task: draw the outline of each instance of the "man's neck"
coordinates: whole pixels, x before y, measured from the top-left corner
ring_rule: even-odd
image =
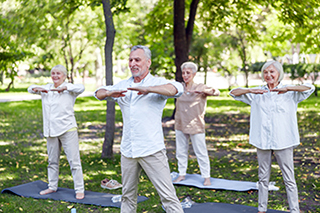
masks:
[[[142,76],[138,76],[134,77],[134,83],[140,83],[149,73],[148,71],[146,74]]]

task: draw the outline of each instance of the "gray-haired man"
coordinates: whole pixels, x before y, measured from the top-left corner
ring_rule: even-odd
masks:
[[[132,48],[129,59],[129,65],[132,75],[129,79],[124,80],[113,86],[106,86],[98,88],[95,92],[95,97],[100,100],[115,100],[119,105],[122,112],[124,125],[121,146],[121,159],[122,181],[123,186],[122,193],[122,197],[121,212],[129,213],[136,212],[137,206],[137,199],[139,176],[142,169],[143,169],[155,187],[160,197],[166,212],[172,212],[176,213],[183,212],[181,205],[176,195],[174,187],[171,180],[169,167],[165,149],[161,119],[164,106],[165,108],[166,100],[171,97],[178,98],[183,92],[183,88],[181,84],[177,82],[173,82],[160,78],[156,78],[149,73],[149,68],[151,64],[151,52],[148,47],[139,45]]]

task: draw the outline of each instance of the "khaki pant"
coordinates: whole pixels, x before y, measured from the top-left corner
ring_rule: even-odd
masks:
[[[122,190],[122,194],[121,213],[135,213],[137,210],[137,198],[139,177],[142,169],[143,169],[152,183],[156,189],[160,197],[162,203],[167,213],[183,213],[182,207],[176,195],[175,189],[172,183],[168,162],[165,149],[163,150],[151,155],[145,157],[133,158],[128,158],[122,155],[121,158],[122,182],[123,186]]]
[[[262,212],[267,212],[268,194],[268,188],[271,170],[271,157],[273,152],[275,156],[280,168],[282,172],[283,178],[286,188],[287,193],[287,197],[291,213],[299,213],[298,191],[294,175],[293,152],[293,147],[281,150],[265,150],[257,149],[257,154],[259,166],[258,174],[259,176],[259,189],[258,193],[259,197],[258,203],[259,202],[258,210]]]
[[[65,133],[60,136],[56,137],[48,137],[47,140],[48,166],[48,179],[49,183],[48,188],[52,190],[56,191],[58,187],[59,175],[59,164],[61,149],[61,145],[63,148],[70,166],[71,172],[73,177],[75,193],[84,193],[84,185],[82,169],[79,150],[78,133],[77,131],[71,131]]]
[[[179,175],[181,176],[185,176],[186,174],[188,163],[188,161],[189,138],[190,138],[192,143],[193,149],[196,155],[199,166],[200,167],[201,175],[204,178],[209,178],[210,176],[210,163],[207,150],[205,138],[205,133],[193,134],[186,134],[181,131],[177,130],[176,131],[176,158],[178,162],[178,167]]]

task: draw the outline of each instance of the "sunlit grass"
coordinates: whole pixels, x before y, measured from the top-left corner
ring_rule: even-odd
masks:
[[[0,189],[38,180],[47,181],[47,164],[46,141],[42,134],[42,121],[41,100],[0,103]],[[258,166],[255,150],[248,142],[250,106],[235,100],[228,95],[228,91],[222,90],[222,97],[209,97],[206,118],[206,138],[210,159],[212,177],[256,182],[258,178],[257,170]],[[121,182],[121,172],[119,148],[121,138],[122,124],[121,112],[118,105],[116,105],[116,128],[114,149],[115,153],[114,159],[101,160],[101,151],[104,138],[106,117],[106,102],[97,100],[92,97],[82,97],[77,99],[75,106],[75,112],[80,140],[80,149],[86,190],[117,194],[121,194],[121,189],[111,191],[100,188],[100,181],[107,177]],[[300,206],[306,213],[319,212],[320,168],[320,148],[319,128],[320,108],[317,108],[320,99],[313,96],[299,104],[298,117],[299,128],[301,137],[301,144],[295,151],[295,170],[297,183],[299,188]],[[24,198],[8,194],[0,194],[0,212],[69,212],[72,207],[77,208],[78,212],[119,212],[118,208],[109,208],[49,200],[37,200],[30,198]],[[176,187],[177,195],[181,200],[189,194],[194,201],[199,203],[208,202],[221,202],[257,206],[257,191],[241,192],[214,190],[203,190],[191,187]],[[149,200],[138,204],[138,212],[163,212],[158,194],[144,172],[141,172],[138,195],[148,196]],[[287,210],[287,199],[281,173],[274,160],[272,167],[271,181],[275,181],[280,190],[269,192],[269,208],[281,210]],[[169,164],[172,171],[177,171],[177,163],[174,158],[175,150],[175,135],[173,126],[164,128],[169,160]],[[70,169],[66,157],[62,153],[60,164],[60,177],[59,186],[73,188],[73,182]],[[200,173],[199,167],[195,157],[190,149],[190,159],[187,173]],[[163,117],[171,116],[174,108],[173,99],[169,99],[165,109]]]

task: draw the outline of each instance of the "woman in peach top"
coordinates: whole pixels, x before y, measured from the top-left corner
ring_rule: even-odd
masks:
[[[176,156],[178,163],[179,176],[173,182],[179,182],[185,179],[188,162],[189,137],[191,139],[192,145],[198,161],[202,177],[204,178],[204,185],[206,186],[211,185],[210,178],[210,163],[206,146],[205,137],[205,124],[204,117],[207,99],[207,96],[217,96],[220,94],[219,90],[213,88],[201,83],[194,83],[193,80],[197,71],[197,65],[192,62],[186,62],[181,65],[184,89],[183,95],[177,99],[176,106],[175,121],[176,143]]]

